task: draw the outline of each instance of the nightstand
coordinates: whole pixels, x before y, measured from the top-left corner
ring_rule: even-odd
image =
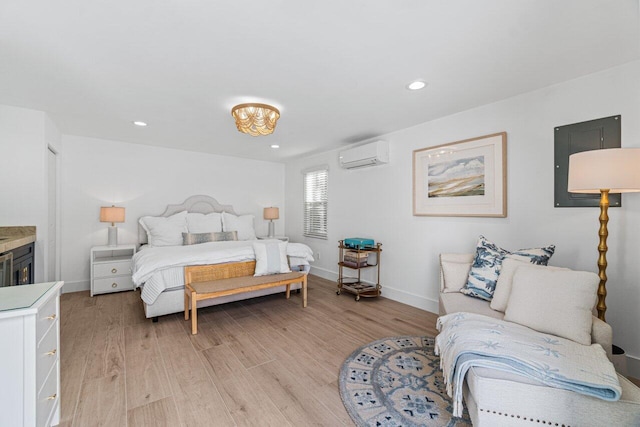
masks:
[[[289,241],[289,238],[286,236],[275,236],[272,238],[271,238],[267,236],[257,236],[257,239],[262,240],[266,240],[275,239],[287,242]]]
[[[134,290],[134,285],[132,279],[132,258],[136,251],[136,245],[120,245],[116,246],[99,246],[91,248],[91,296],[98,294],[130,290]]]

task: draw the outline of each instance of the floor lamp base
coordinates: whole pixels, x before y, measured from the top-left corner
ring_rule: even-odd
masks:
[[[614,366],[616,371],[625,376],[627,376],[627,361],[625,351],[621,348],[613,344],[612,349],[612,362]]]

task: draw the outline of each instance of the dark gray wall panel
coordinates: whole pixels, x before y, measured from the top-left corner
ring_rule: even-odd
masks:
[[[621,148],[621,115],[556,127],[554,133],[554,169],[555,173],[554,188],[555,195],[554,200],[554,207],[599,207],[600,195],[571,193],[567,192],[568,176],[568,164],[570,155],[579,152],[607,148]],[[610,207],[621,207],[621,194],[609,194]]]

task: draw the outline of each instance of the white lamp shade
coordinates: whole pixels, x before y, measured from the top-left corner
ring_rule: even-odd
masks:
[[[277,207],[266,207],[268,208],[264,208],[264,219],[271,220],[275,220],[279,219],[279,208]]]
[[[640,192],[640,148],[614,148],[612,149],[599,149],[572,154],[569,158],[568,185],[568,191],[574,193],[598,193],[602,190],[607,190],[611,193]]]

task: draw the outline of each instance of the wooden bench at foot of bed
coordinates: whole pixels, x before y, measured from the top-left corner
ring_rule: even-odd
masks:
[[[299,272],[284,273],[262,276],[253,276],[255,271],[255,261],[230,263],[192,266],[185,267],[185,295],[184,300],[185,320],[189,320],[189,311],[191,307],[192,327],[192,334],[197,334],[197,301],[243,293],[286,285],[286,298],[290,299],[290,285],[298,282],[302,283],[302,306],[307,307],[307,278],[305,273]]]

